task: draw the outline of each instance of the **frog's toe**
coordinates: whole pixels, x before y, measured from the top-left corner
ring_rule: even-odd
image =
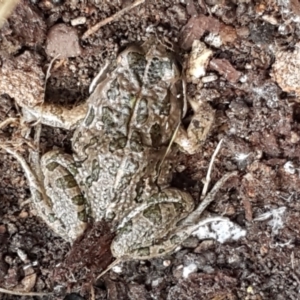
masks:
[[[182,151],[188,154],[193,154],[197,152],[201,149],[202,144],[206,139],[208,135],[213,124],[215,112],[208,103],[202,103],[197,106],[194,104],[192,105],[195,113],[186,131],[181,125],[176,135],[175,141],[178,145]]]

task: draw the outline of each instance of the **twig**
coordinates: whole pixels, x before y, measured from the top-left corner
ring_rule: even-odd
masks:
[[[91,296],[90,300],[95,300],[95,291],[93,285],[91,285]]]
[[[0,124],[0,130],[5,128],[6,127],[10,124],[15,123],[17,123],[19,119],[18,118],[14,118],[10,117],[11,118],[8,118],[2,122]]]
[[[183,100],[182,117],[183,118],[185,117],[187,110],[188,105],[186,104],[188,103],[187,96],[187,83],[185,78],[183,78],[182,81],[182,86]]]
[[[23,292],[13,291],[1,288],[0,289],[0,293],[15,295],[22,296],[42,296],[40,297],[50,295],[53,293],[46,293],[30,292]]]
[[[198,222],[203,212],[207,207],[211,203],[214,201],[216,195],[220,189],[228,179],[232,177],[237,175],[237,171],[232,171],[234,172],[227,173],[217,182],[207,196],[203,199],[198,206],[186,219],[182,220],[181,225],[187,225],[189,226]]]
[[[41,132],[42,128],[41,123],[37,123],[35,127],[34,138],[34,143],[35,149],[34,151],[30,151],[29,156],[29,160],[31,168],[35,168],[34,169],[38,178],[44,178],[40,163],[40,155],[39,151],[40,147],[40,140]]]
[[[100,273],[101,274],[97,276],[96,280],[98,280],[100,278],[115,266],[119,263],[122,262],[122,258],[118,258],[110,264],[105,270]]]
[[[1,28],[5,21],[10,15],[17,4],[18,4],[19,0],[0,0],[0,28]]]
[[[95,76],[90,84],[89,89],[89,94],[91,94],[96,88],[102,77],[104,77],[104,74],[106,74],[110,64],[109,63],[107,60],[104,65],[96,76]]]
[[[131,9],[145,2],[145,0],[136,0],[135,2],[130,5],[119,11],[113,15],[101,21],[89,29],[83,34],[82,39],[85,39],[96,32],[98,30],[105,25],[110,22],[113,21],[118,18],[123,14],[130,10]]]
[[[50,62],[49,66],[48,66],[45,79],[44,88],[44,94],[46,90],[46,86],[47,82],[51,75],[51,71],[53,64],[55,61],[60,55],[59,53],[58,55],[53,58]]]
[[[205,182],[200,199],[201,200],[203,200],[205,198],[208,188],[211,178],[212,177],[210,177],[214,161],[221,147],[223,140],[221,139],[216,148],[212,156],[207,173],[205,180]]]
[[[160,176],[161,170],[161,168],[167,156],[168,155],[172,145],[175,140],[176,136],[180,126],[181,122],[179,122],[176,127],[174,132],[173,133],[170,141],[167,148],[161,161],[158,167],[158,170],[156,179],[157,181]]]

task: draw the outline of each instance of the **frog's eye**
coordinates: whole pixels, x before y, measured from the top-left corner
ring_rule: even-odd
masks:
[[[135,52],[130,52],[127,57],[128,65],[129,69],[137,76],[141,83],[144,76],[145,71],[147,63],[145,56],[139,53]]]
[[[146,64],[146,60],[144,55],[138,52],[127,52],[127,53],[123,55],[126,55],[127,62],[130,69],[134,69],[138,66],[143,67],[145,68]]]

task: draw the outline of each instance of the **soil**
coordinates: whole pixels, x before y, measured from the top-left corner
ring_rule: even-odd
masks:
[[[246,236],[236,240],[230,239],[223,243],[208,239],[201,241],[194,237],[189,238],[177,253],[146,261],[134,261],[124,262],[98,280],[94,280],[103,264],[107,265],[113,260],[108,250],[112,237],[106,224],[94,224],[80,241],[72,247],[57,236],[42,222],[31,205],[29,188],[22,169],[18,162],[4,151],[0,151],[0,287],[13,291],[49,293],[43,299],[230,299],[300,299],[300,248],[299,227],[300,205],[297,198],[300,185],[300,133],[299,68],[300,6],[297,0],[240,1],[236,0],[148,0],[133,8],[131,0],[89,1],[69,0],[22,0],[0,31],[0,122],[20,115],[19,102],[34,105],[43,101],[45,76],[49,63],[57,54],[61,54],[53,64],[46,88],[46,102],[58,102],[68,107],[88,98],[88,86],[106,60],[113,61],[122,49],[132,43],[141,43],[153,37],[177,55],[179,61],[184,63],[190,52],[194,40],[201,40],[213,53],[204,78],[192,80],[187,86],[187,96],[209,103],[216,111],[215,122],[201,152],[191,156],[179,154],[172,185],[186,189],[198,201],[211,157],[219,141],[224,140],[212,170],[210,188],[227,172],[236,170],[239,174],[225,184],[207,211],[227,217],[246,232]],[[43,126],[40,147],[41,154],[53,148],[63,148],[67,153],[71,151],[70,140],[73,132]],[[88,36],[85,32],[100,21],[112,16],[126,7],[131,8]],[[9,126],[1,131],[1,142],[13,139],[16,128]],[[33,296],[17,296],[0,293],[0,299],[38,299]],[[28,158],[28,145],[20,144],[18,149],[24,157]],[[85,247],[91,250],[85,254]]]

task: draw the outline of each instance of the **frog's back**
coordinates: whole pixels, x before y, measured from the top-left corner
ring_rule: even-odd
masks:
[[[155,191],[154,186],[157,170],[176,127],[181,117],[181,103],[177,97],[178,91],[179,72],[172,58],[164,51],[153,47],[149,52],[145,53],[142,49],[130,48],[119,55],[117,68],[107,76],[97,87],[88,100],[89,110],[86,117],[74,134],[73,147],[76,154],[75,158],[80,164],[78,175],[87,198],[90,203],[93,216],[97,221],[104,217],[111,219],[119,219]]]

